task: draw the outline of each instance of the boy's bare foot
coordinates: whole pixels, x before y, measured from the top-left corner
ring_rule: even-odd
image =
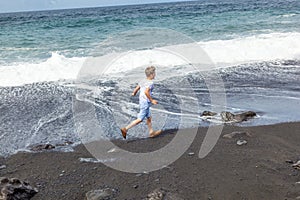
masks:
[[[126,139],[127,132],[126,128],[121,128],[121,132],[124,139]]]
[[[150,133],[150,137],[152,138],[157,136],[161,134],[162,132],[162,130],[156,130],[158,131],[154,131]]]

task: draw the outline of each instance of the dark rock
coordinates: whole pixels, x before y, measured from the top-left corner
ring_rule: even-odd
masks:
[[[233,121],[234,121],[234,114],[230,113],[231,112],[227,112],[223,111],[225,112],[221,112],[221,116],[222,120],[226,122]]]
[[[209,111],[205,111],[200,115],[203,116],[213,116],[217,115],[217,113]]]
[[[286,160],[285,162],[290,164],[294,164],[294,161],[290,160]]]
[[[5,177],[1,177],[0,180],[0,184],[3,185],[1,184],[5,184],[9,183],[9,179]]]
[[[56,144],[56,146],[68,146],[73,144],[74,143],[70,141],[66,141],[62,144]]]
[[[223,138],[227,138],[232,139],[230,138],[235,138],[243,136],[252,137],[252,135],[250,133],[246,132],[240,132],[236,131],[228,134],[223,135]]]
[[[224,112],[226,111],[222,112],[221,113],[221,117],[224,122],[238,122],[247,121],[247,120],[256,116],[256,113],[252,111],[242,112],[244,113],[235,114],[228,112]]]
[[[137,189],[139,186],[138,185],[134,185],[133,188]]]
[[[300,170],[300,160],[291,166],[294,167],[292,168]]]
[[[34,151],[38,151],[47,150],[53,149],[56,147],[50,144],[41,144],[39,145],[35,145],[37,146],[30,147],[30,150]]]
[[[256,113],[252,111],[249,111],[235,114],[230,112],[224,111],[220,113],[220,115],[222,119],[222,121],[227,122],[240,122],[247,121],[247,120],[252,118],[256,116]],[[201,115],[202,117],[206,117],[206,119],[213,118],[213,116],[217,115],[217,113],[209,111],[204,111]]]
[[[234,115],[234,119],[238,121],[238,122],[247,121],[247,120],[252,118],[256,116],[257,114],[255,112],[251,111],[246,111],[248,112],[239,113],[241,114],[236,114]]]
[[[1,177],[0,180],[0,191],[1,189],[0,198],[2,200],[28,200],[32,198],[38,191],[36,188],[34,188],[28,183],[24,181],[20,181],[19,179],[14,178],[10,179],[5,177]]]

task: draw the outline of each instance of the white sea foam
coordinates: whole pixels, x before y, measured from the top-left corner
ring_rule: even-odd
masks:
[[[117,159],[114,158],[108,159],[99,160],[95,158],[79,158],[80,163],[81,162],[94,163],[102,163],[113,162]]]
[[[67,58],[57,53],[52,53],[52,56],[44,62],[35,64],[29,63],[20,64],[11,66],[0,66],[0,86],[17,86],[30,83],[48,81],[55,81],[63,79],[72,79],[76,78],[77,74],[81,67],[85,59],[83,58]]]
[[[260,61],[266,61],[280,59],[300,59],[300,33],[296,32],[291,33],[276,33],[256,35],[254,36],[242,38],[238,38],[231,40],[219,40],[204,42],[198,42],[209,55],[214,63],[220,63],[235,64],[242,63]]]
[[[296,13],[292,13],[290,14],[286,14],[278,16],[281,17],[286,17],[284,18],[292,17],[298,15]]]
[[[229,40],[218,40],[197,42],[208,55],[213,63],[217,64],[217,66],[227,66],[250,62],[275,60],[280,59],[300,59],[300,32],[290,32],[288,33],[276,33],[264,34],[238,38]],[[44,62],[36,64],[27,63],[11,66],[0,66],[0,86],[16,86],[34,82],[55,81],[65,79],[76,79],[79,72],[86,58],[67,58],[57,53],[52,53],[52,56]],[[136,51],[128,52],[120,55],[119,59],[112,64],[115,65],[106,72],[108,73],[123,72],[134,68],[151,64],[169,67],[173,67],[178,65],[187,64],[186,60],[179,56],[156,49],[152,50]],[[184,47],[188,49],[190,45],[180,46],[178,48]],[[109,60],[110,56],[99,58]],[[98,61],[93,63],[97,65]]]

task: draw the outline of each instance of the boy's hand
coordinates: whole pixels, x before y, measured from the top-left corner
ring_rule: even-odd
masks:
[[[136,94],[134,92],[130,95],[132,96],[135,96]]]
[[[152,101],[151,99],[151,103],[155,105],[159,103],[157,101],[153,99]]]

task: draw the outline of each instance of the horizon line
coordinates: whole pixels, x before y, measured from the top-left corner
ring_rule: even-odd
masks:
[[[93,6],[75,7],[64,8],[50,9],[32,10],[27,10],[15,11],[1,12],[0,10],[0,14],[6,14],[17,13],[34,12],[54,11],[66,10],[79,9],[97,8],[113,7],[128,6],[143,5],[160,4],[176,3],[187,2],[194,2],[199,0],[186,0],[188,1],[180,0],[175,0],[173,1],[158,2],[146,3],[141,3],[123,4],[109,5],[97,6]]]

